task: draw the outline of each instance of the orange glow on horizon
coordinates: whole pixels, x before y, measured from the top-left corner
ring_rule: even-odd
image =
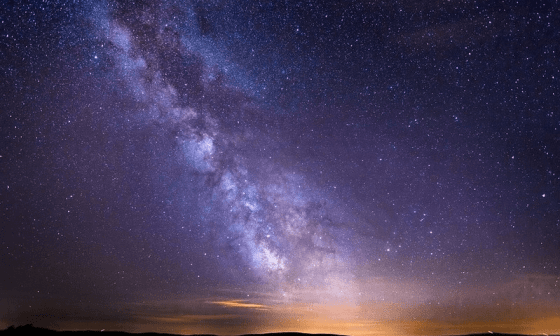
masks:
[[[466,306],[423,304],[410,305],[380,301],[368,301],[361,304],[341,303],[280,303],[273,298],[262,295],[257,303],[239,299],[216,298],[209,300],[196,299],[161,301],[144,301],[140,304],[132,304],[125,307],[130,313],[125,319],[103,320],[59,320],[47,325],[35,325],[58,330],[94,330],[121,331],[140,333],[152,332],[189,335],[196,334],[234,335],[282,332],[324,333],[357,336],[401,335],[408,336],[463,335],[488,332],[531,335],[544,334],[560,334],[560,317],[554,303],[535,305],[464,305]]]
[[[265,310],[271,308],[267,306],[262,304],[246,303],[245,300],[228,300],[224,301],[216,301],[210,302],[224,307],[246,308],[260,309],[264,309]]]

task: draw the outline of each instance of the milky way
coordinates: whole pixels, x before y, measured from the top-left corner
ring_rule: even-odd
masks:
[[[3,251],[1,284],[0,325],[32,323],[57,329],[108,329],[194,333],[243,333],[287,330],[360,334],[422,334],[499,331],[506,332],[559,332],[560,324],[556,310],[560,305],[559,138],[559,18],[552,5],[403,2],[350,2],[346,4],[288,1],[284,3],[171,1],[146,2],[90,1],[11,4],[2,9],[1,59],[2,113],[1,247]]]
[[[181,31],[186,28],[163,13],[174,12],[169,6],[152,5],[129,12],[116,10],[117,20],[108,14],[100,19],[107,29],[102,31],[110,49],[108,54],[115,63],[117,72],[125,82],[125,88],[138,104],[140,123],[155,123],[167,133],[173,134],[174,153],[177,157],[179,169],[184,169],[191,179],[201,184],[196,205],[203,227],[201,234],[211,236],[218,249],[224,249],[222,260],[232,254],[240,256],[249,271],[244,276],[254,276],[284,291],[303,286],[327,286],[340,296],[347,296],[346,288],[353,288],[347,283],[352,280],[351,229],[333,227],[333,206],[327,205],[320,189],[308,182],[302,174],[268,162],[276,154],[279,140],[245,126],[246,110],[250,109],[249,102],[229,102],[231,88],[221,88],[217,78],[225,72],[218,57],[214,70],[204,54],[194,47],[208,42],[189,38],[189,32]],[[227,105],[217,112],[213,100],[215,85],[222,90]],[[222,114],[239,116],[223,120]],[[229,128],[222,125],[228,121],[234,123]],[[189,6],[183,10],[192,11]]]

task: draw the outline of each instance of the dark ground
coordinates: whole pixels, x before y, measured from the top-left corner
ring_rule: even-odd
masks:
[[[54,335],[54,334],[62,336],[91,336],[103,333],[103,336],[125,336],[131,334],[124,332],[114,332],[110,331],[106,332],[96,331],[56,331],[44,328],[40,328],[29,325],[25,325],[16,327],[12,326],[4,330],[0,331],[0,336],[17,335]],[[311,334],[291,332],[287,332],[285,333],[270,333],[260,335],[275,336],[303,336],[307,335],[322,336],[340,336],[333,334]],[[528,335],[514,334],[493,333],[492,336],[526,336]],[[149,333],[143,333],[139,334],[133,334],[135,335],[154,336],[158,335],[162,336],[171,334]],[[488,333],[483,334],[476,334],[464,335],[467,336],[491,335]],[[198,336],[215,336],[213,335],[195,335]],[[255,335],[249,334],[244,336],[257,336]],[[550,336],[560,336],[558,335],[547,335]]]

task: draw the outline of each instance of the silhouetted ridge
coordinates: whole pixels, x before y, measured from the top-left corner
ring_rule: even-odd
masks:
[[[37,334],[46,335],[50,335],[58,332],[45,328],[35,327],[30,324],[29,324],[21,326],[15,327],[13,325],[2,331],[2,335],[39,335]]]
[[[141,336],[176,336],[175,334],[153,333],[130,333],[119,331],[56,331],[45,328],[35,327],[28,323],[27,325],[15,327],[11,326],[4,330],[0,331],[0,336],[20,335],[25,336],[29,335],[36,336],[47,335],[47,336],[55,334],[58,336],[89,336],[93,335],[100,336],[124,336],[128,335]],[[252,334],[237,335],[240,336],[343,336],[345,335],[333,334],[314,334],[295,332],[278,332],[276,333]],[[460,335],[463,336],[529,336],[531,335],[499,333],[479,333],[475,334]],[[190,336],[217,336],[212,334],[194,334]],[[560,335],[547,335],[550,336],[560,336]]]
[[[320,336],[342,336],[344,335],[332,334],[323,334],[325,333],[317,334],[313,334],[298,332],[278,332],[274,333],[256,334],[252,334],[238,335],[241,336],[303,336],[307,335]]]

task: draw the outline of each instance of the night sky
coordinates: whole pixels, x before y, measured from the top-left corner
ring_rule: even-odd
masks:
[[[146,332],[239,334],[279,331],[326,332],[356,335],[432,335],[477,332],[560,333],[560,14],[558,1],[460,1],[456,0],[344,1],[45,1],[4,1],[0,10],[0,328],[28,324],[60,330],[112,330]]]

